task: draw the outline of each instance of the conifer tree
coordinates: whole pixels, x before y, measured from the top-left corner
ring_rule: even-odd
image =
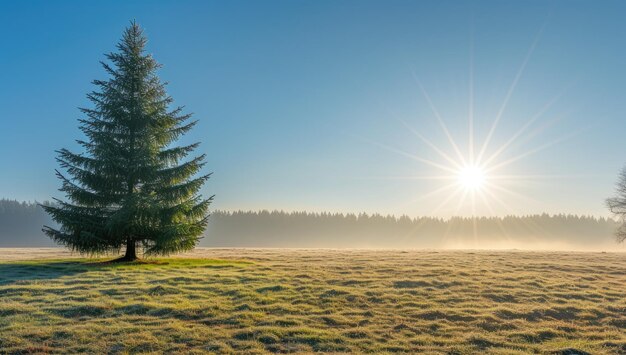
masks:
[[[200,143],[176,147],[175,142],[198,122],[189,120],[191,114],[184,114],[181,107],[169,108],[173,101],[155,72],[161,66],[145,51],[146,39],[141,28],[134,21],[125,31],[116,51],[105,56],[111,62],[102,64],[110,79],[92,81],[98,89],[87,95],[94,107],[80,109],[86,118],[78,120],[86,139],[77,141],[85,150],[79,154],[63,149],[59,150],[57,160],[65,173],[56,172],[68,201],[56,200],[56,204],[49,204],[43,207],[60,226],[59,230],[46,226],[42,229],[53,240],[81,253],[98,254],[125,250],[125,255],[118,260],[132,261],[137,258],[136,247],[142,247],[146,255],[165,255],[194,248],[207,224],[209,205],[213,197],[204,200],[198,191],[210,175],[200,175],[205,155],[187,158]]]
[[[620,173],[618,179],[616,190],[616,196],[607,199],[606,202],[609,209],[612,214],[619,219],[620,225],[615,232],[616,237],[618,242],[622,242],[626,241],[626,167],[624,167]]]

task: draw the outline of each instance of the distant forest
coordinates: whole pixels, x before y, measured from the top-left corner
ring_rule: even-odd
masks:
[[[210,247],[304,247],[349,248],[494,248],[592,250],[625,250],[624,246],[616,243],[613,233],[618,224],[612,219],[570,215],[542,215],[467,218],[457,217],[447,219],[428,217],[415,218],[360,214],[323,213],[268,211],[253,212],[249,211],[213,211],[209,225],[199,246]],[[42,226],[54,224],[37,204],[5,200],[0,200],[0,247],[42,247],[55,245],[41,232]]]
[[[43,225],[52,223],[49,217],[42,208],[35,203],[21,202],[3,199],[0,199],[0,247],[5,247],[54,246],[53,242],[43,234],[42,229]]]

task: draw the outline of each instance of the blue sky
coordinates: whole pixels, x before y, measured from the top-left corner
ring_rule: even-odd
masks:
[[[626,161],[626,22],[626,5],[618,1],[315,1],[16,1],[0,3],[0,126],[0,197],[33,201],[59,197],[54,150],[64,147],[76,149],[78,108],[89,104],[84,96],[92,89],[91,80],[107,78],[99,63],[105,53],[113,50],[125,26],[135,18],[149,37],[148,49],[164,66],[160,73],[176,103],[183,105],[201,122],[183,141],[203,141],[200,151],[208,154],[207,169],[215,173],[202,192],[216,195],[214,209],[269,209],[388,213],[412,215],[568,213],[607,215],[603,200],[612,193],[618,171]],[[473,105],[475,143],[483,143],[505,101],[507,101],[486,151],[494,152],[558,95],[558,99],[498,157],[502,161],[529,154],[498,170],[498,174],[511,177],[489,195],[478,191],[475,206],[448,191],[432,193],[450,182],[405,177],[442,175],[440,169],[397,153],[401,151],[428,161],[445,162],[440,155],[406,128],[414,129],[448,155],[455,154],[418,82],[422,85],[463,155],[469,154],[468,121],[470,101]]]

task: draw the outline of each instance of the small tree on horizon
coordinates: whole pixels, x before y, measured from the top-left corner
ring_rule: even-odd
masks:
[[[619,218],[620,222],[622,223],[615,233],[618,242],[624,242],[626,239],[626,167],[623,168],[618,177],[618,181],[616,187],[616,196],[606,200],[606,203],[609,209],[615,216]]]
[[[61,190],[70,202],[55,199],[56,203],[42,206],[60,226],[59,230],[46,226],[42,230],[53,240],[75,251],[92,255],[125,250],[124,256],[117,260],[130,261],[137,259],[137,245],[148,255],[164,255],[194,249],[207,224],[209,204],[214,196],[204,200],[198,191],[211,174],[197,176],[204,164],[204,154],[183,162],[185,158],[197,148],[199,143],[183,146],[173,146],[174,142],[193,127],[197,121],[189,121],[191,114],[182,114],[182,107],[170,108],[172,101],[156,73],[160,65],[144,50],[147,40],[139,26],[133,21],[117,46],[118,52],[105,55],[112,65],[101,63],[111,78],[92,82],[99,88],[87,95],[94,107],[79,109],[87,117],[79,120],[81,129],[87,140],[76,140],[86,151],[79,155],[66,149],[59,150],[57,160],[66,173],[55,171],[62,184]]]

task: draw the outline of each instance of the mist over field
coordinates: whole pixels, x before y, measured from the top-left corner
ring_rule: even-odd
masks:
[[[625,245],[615,243],[614,232],[619,223],[611,219],[569,215],[542,215],[495,217],[455,217],[448,219],[426,217],[416,218],[361,214],[321,213],[271,211],[214,211],[211,216],[208,227],[199,243],[200,247],[261,247],[284,248],[369,248],[392,249],[506,249],[537,250],[626,251]],[[41,231],[43,225],[55,225],[37,204],[3,200],[0,203],[0,247],[38,247],[55,246]]]

